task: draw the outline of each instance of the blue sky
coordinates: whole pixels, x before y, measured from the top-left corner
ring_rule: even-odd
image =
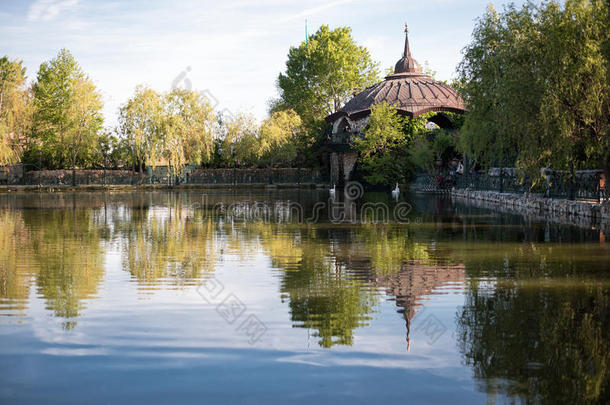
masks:
[[[311,34],[323,23],[332,27],[351,26],[357,42],[366,46],[383,70],[392,65],[400,58],[404,39],[404,22],[409,24],[412,54],[421,63],[427,60],[439,79],[451,79],[461,58],[461,50],[469,41],[477,17],[483,14],[489,2],[500,8],[504,1],[475,0],[349,0],[303,1],[281,0],[168,1],[36,0],[0,0],[0,53],[24,60],[30,80],[34,79],[40,63],[55,56],[61,47],[68,48],[97,85],[104,98],[106,125],[115,125],[118,106],[127,100],[137,84],[146,84],[159,91],[167,91],[176,80],[197,90],[206,91],[218,109],[249,111],[262,119],[266,114],[268,100],[277,95],[275,83],[278,73],[283,70],[288,49],[304,40],[306,19]]]

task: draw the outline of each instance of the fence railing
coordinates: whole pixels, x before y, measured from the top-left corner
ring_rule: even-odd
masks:
[[[598,170],[578,171],[573,175],[567,172],[543,170],[537,182],[533,182],[528,176],[516,174],[513,168],[506,170],[495,170],[493,174],[471,174],[455,175],[455,188],[488,191],[493,191],[511,193],[533,193],[552,198],[583,199],[600,201],[609,197],[603,172]]]
[[[299,184],[308,185],[328,183],[328,178],[315,169],[305,168],[281,168],[259,169],[234,168],[214,169],[188,168],[178,175],[164,167],[149,168],[142,173],[129,170],[87,169],[77,169],[73,175],[72,170],[40,170],[34,165],[27,164],[14,168],[0,168],[0,185],[62,186],[104,185],[169,185],[187,184],[198,185],[222,185]]]
[[[420,174],[416,176],[414,183],[415,189],[419,191],[430,192],[447,192],[451,190],[455,185],[454,179],[452,176],[429,174]]]

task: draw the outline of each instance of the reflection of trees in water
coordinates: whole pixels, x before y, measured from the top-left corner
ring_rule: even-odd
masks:
[[[63,318],[63,328],[70,329],[76,325],[75,319],[84,307],[84,301],[96,296],[98,286],[103,278],[104,251],[101,236],[105,229],[97,222],[95,212],[89,209],[76,208],[78,200],[73,196],[60,194],[39,199],[38,195],[22,195],[18,200],[23,210],[5,210],[0,216],[0,262],[2,266],[0,273],[0,297],[16,304],[15,309],[26,309],[32,276],[34,277],[38,292],[46,301],[46,308],[53,311],[57,317]],[[45,200],[50,206],[46,207]]]
[[[335,344],[348,345],[353,344],[353,329],[366,325],[377,302],[375,292],[354,277],[350,270],[332,258],[329,244],[309,237],[300,237],[297,243],[300,255],[295,262],[289,262],[282,252],[271,248],[272,259],[275,251],[279,259],[274,259],[274,265],[281,263],[287,266],[282,278],[281,292],[288,295],[292,320],[297,323],[294,326],[316,330],[313,335],[319,337],[320,346],[328,348]],[[270,241],[270,245],[278,244],[277,239]],[[285,244],[280,242],[280,246]]]
[[[2,308],[0,315],[16,315],[15,311],[22,313],[27,307],[27,301],[29,293],[31,261],[27,246],[30,237],[29,231],[25,226],[21,212],[8,210],[2,210],[0,213],[0,305]]]
[[[591,265],[593,271],[605,268],[604,264],[582,252],[578,255],[564,246],[525,246],[504,252],[503,262],[489,260],[484,264],[472,257],[465,261],[471,281],[464,306],[457,314],[459,347],[467,364],[473,367],[475,377],[480,380],[483,390],[491,395],[498,394],[520,397],[532,402],[589,403],[606,403],[610,395],[610,375],[607,368],[610,358],[610,315],[608,283],[587,280],[578,270],[584,265]]]
[[[143,286],[150,288],[158,288],[161,283],[168,283],[175,286],[182,285],[194,285],[204,272],[212,271],[217,255],[215,247],[215,224],[209,219],[203,217],[182,202],[179,196],[168,200],[165,207],[150,207],[146,205],[131,209],[115,222],[116,232],[121,236],[123,268],[127,271]]]
[[[36,216],[28,217],[29,243],[33,260],[38,273],[36,279],[38,291],[47,301],[47,309],[53,310],[58,317],[64,318],[64,327],[69,330],[75,326],[74,318],[78,317],[80,310],[84,308],[83,300],[95,297],[98,286],[103,278],[104,251],[100,236],[102,229],[93,219],[92,211],[76,209],[74,210],[52,210]]]

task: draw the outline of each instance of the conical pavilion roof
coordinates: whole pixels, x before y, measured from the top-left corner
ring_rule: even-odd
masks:
[[[451,112],[462,113],[466,111],[463,101],[457,91],[445,83],[434,80],[431,76],[423,73],[419,63],[411,56],[408,37],[408,29],[405,25],[405,46],[402,58],[395,65],[394,73],[386,77],[384,81],[368,88],[356,95],[338,111],[325,119],[330,123],[341,117],[346,116],[355,119],[369,115],[372,105],[384,102],[396,106],[399,112],[414,118],[426,112]]]

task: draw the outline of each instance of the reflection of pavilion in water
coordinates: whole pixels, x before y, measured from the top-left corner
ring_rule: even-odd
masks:
[[[465,276],[465,266],[461,264],[450,264],[443,260],[431,258],[422,260],[415,258],[408,259],[404,258],[391,269],[384,269],[379,271],[371,260],[370,256],[363,252],[356,246],[352,245],[345,249],[339,244],[334,244],[334,252],[336,263],[354,274],[357,278],[375,286],[386,290],[389,296],[395,297],[398,313],[402,314],[405,320],[407,333],[406,337],[408,350],[410,346],[411,321],[423,306],[427,296],[444,293],[439,290],[443,287],[448,287],[464,280]]]
[[[427,296],[442,293],[437,289],[463,280],[465,275],[465,269],[463,264],[455,265],[441,266],[429,265],[421,263],[408,263],[401,266],[400,271],[395,275],[377,277],[375,281],[376,285],[387,288],[389,295],[396,297],[396,304],[400,309],[397,311],[402,314],[406,322],[407,336],[407,349],[410,345],[411,322],[422,305],[421,301]]]

